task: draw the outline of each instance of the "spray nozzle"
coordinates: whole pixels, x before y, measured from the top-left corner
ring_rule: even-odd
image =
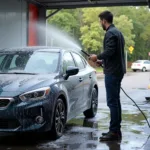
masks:
[[[99,66],[103,67],[103,63],[102,60],[97,60],[96,62]],[[90,57],[90,54],[89,54],[83,50],[81,50],[86,56]]]

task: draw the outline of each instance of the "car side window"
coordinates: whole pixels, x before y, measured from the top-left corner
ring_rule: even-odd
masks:
[[[63,59],[63,73],[65,73],[67,69],[68,66],[75,66],[75,63],[71,54],[69,53],[71,52],[68,52],[64,54]]]
[[[74,53],[72,53],[74,58],[76,62],[78,67],[80,68],[78,69],[84,69],[85,67],[84,63],[83,63],[82,59],[78,54]]]
[[[85,59],[82,58],[82,60],[84,64],[85,68],[87,64],[87,63]]]

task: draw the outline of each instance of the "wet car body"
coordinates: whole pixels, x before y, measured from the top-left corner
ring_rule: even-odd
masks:
[[[98,90],[97,81],[94,69],[90,67],[86,61],[79,53],[72,51],[68,50],[64,50],[56,48],[40,47],[33,47],[35,48],[30,48],[10,49],[0,50],[0,55],[6,58],[1,59],[0,88],[0,131],[5,132],[15,132],[38,131],[45,131],[54,130],[55,137],[61,137],[63,130],[62,128],[58,135],[56,132],[56,122],[60,121],[60,126],[64,126],[67,121],[84,112],[86,117],[94,117],[96,113],[97,109],[97,104]],[[56,69],[50,72],[44,72],[48,70],[48,69],[43,69],[42,63],[45,65],[40,59],[39,63],[35,63],[33,60],[42,57],[46,59],[48,64],[50,62],[49,68],[51,71],[53,66]],[[96,94],[95,99],[95,113],[89,114],[91,112],[90,108],[93,107],[92,100],[92,91],[94,90]],[[24,65],[24,68],[28,68],[27,71],[21,69],[17,70],[21,65],[21,61],[18,64],[19,59],[28,63]],[[71,58],[72,57],[74,64],[68,65],[66,60]],[[79,57],[81,59],[83,64],[80,67],[81,62],[79,63],[77,62]],[[51,59],[54,62],[51,66]],[[67,71],[71,73],[69,76],[67,73]],[[74,54],[77,58],[77,59],[73,56]],[[57,61],[53,58],[56,57]],[[12,62],[11,61],[12,65],[10,63],[10,58]],[[30,54],[27,57],[26,54]],[[55,55],[52,58],[51,55]],[[38,69],[41,67],[41,70]],[[51,57],[50,59],[48,55]]]
[[[41,82],[46,81],[47,81],[47,86],[51,85],[52,82],[56,82],[51,80],[55,77],[53,76],[43,78],[43,74],[42,76],[38,75],[35,79],[35,77],[31,75],[30,77],[30,74],[26,80],[26,74],[24,78],[23,76],[25,75],[21,75],[18,80],[18,75],[11,75],[11,81],[8,76],[8,81],[4,82],[10,85],[10,89],[13,85],[11,84],[20,84],[19,86],[20,90],[19,91],[11,90],[1,92],[1,93],[0,99],[11,99],[10,103],[6,108],[4,107],[0,109],[0,114],[1,118],[0,120],[2,124],[0,126],[0,131],[30,131],[38,129],[42,129],[44,126],[43,130],[46,130],[45,125],[44,127],[45,121],[39,125],[35,120],[37,116],[42,116],[46,119],[43,120],[49,120],[50,123],[51,121],[52,116],[50,116],[50,114],[52,115],[53,113],[53,103],[54,97],[57,97],[57,93],[55,96],[55,93],[51,94],[46,98],[41,101],[35,101],[21,102],[18,96],[19,95],[20,95],[25,92],[22,88],[28,84],[28,86],[24,88],[26,89],[30,89],[30,84],[32,87],[32,82],[38,83],[40,85],[36,85],[36,88],[41,87],[42,85],[46,86]],[[2,80],[4,76],[1,75],[0,77]],[[45,112],[50,112],[47,114],[43,112]],[[48,100],[51,99],[51,101]],[[25,82],[23,83],[20,82]]]

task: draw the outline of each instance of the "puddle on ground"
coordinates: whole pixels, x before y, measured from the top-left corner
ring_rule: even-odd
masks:
[[[56,141],[50,144],[54,143],[58,146],[59,145],[61,149],[68,150],[72,150],[76,149],[81,150],[110,150],[128,150],[133,149],[131,150],[138,149],[143,149],[144,147],[145,142],[148,138],[148,134],[144,132],[144,129],[146,125],[145,121],[141,113],[140,113],[136,110],[130,112],[130,113],[127,111],[123,111],[123,118],[122,127],[123,137],[122,141],[108,142],[99,142],[99,136],[100,138],[102,132],[106,132],[108,128],[109,120],[109,114],[108,110],[106,113],[106,109],[99,108],[99,112],[98,114],[102,117],[98,118],[97,116],[93,119],[86,119],[82,116],[80,116],[68,122],[64,136]],[[39,145],[38,148],[41,149],[45,149],[46,145],[51,143],[48,142],[47,144]],[[65,147],[64,149],[64,145],[65,143]]]
[[[145,120],[141,113],[137,109],[137,108],[124,102],[123,108],[123,112],[122,119],[123,117],[122,125],[122,129],[123,137],[122,141],[106,142],[99,142],[99,138],[103,132],[107,132],[109,123],[109,110],[103,102],[100,106],[99,104],[98,112],[95,118],[89,119],[85,119],[83,115],[81,115],[69,121],[66,126],[64,134],[59,140],[53,141],[50,137],[50,135],[40,134],[29,134],[16,136],[12,135],[5,136],[1,136],[0,141],[0,149],[23,150],[138,150],[138,149],[142,150],[149,150],[148,148],[147,144],[149,142],[149,138],[150,130],[147,125]],[[145,115],[149,117],[149,113],[148,108],[150,104],[142,103]],[[147,147],[147,149],[144,148]]]
[[[148,88],[133,88],[131,89],[143,90],[148,90]]]

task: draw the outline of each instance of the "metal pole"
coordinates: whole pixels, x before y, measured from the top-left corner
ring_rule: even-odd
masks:
[[[128,68],[128,51],[126,49],[126,71]]]
[[[63,9],[61,8],[62,9],[58,9],[47,16],[46,19],[50,18],[51,17],[57,13],[61,10]]]
[[[54,42],[52,37],[51,40],[51,47],[53,47],[53,42]]]
[[[48,37],[47,31],[48,25],[47,27],[48,21],[46,18],[46,46],[48,46],[48,40],[47,42],[48,38],[47,35]]]

